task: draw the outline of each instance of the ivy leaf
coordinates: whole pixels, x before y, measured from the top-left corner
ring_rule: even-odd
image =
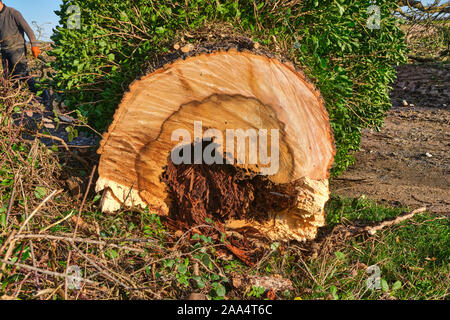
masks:
[[[338,9],[339,16],[342,16],[345,11],[345,8],[342,6],[337,2],[335,2]]]
[[[3,213],[0,216],[0,227],[1,225],[4,229],[6,226],[6,215],[7,214]]]
[[[399,281],[397,281],[393,284],[392,289],[394,291],[400,289],[402,287],[402,283]]]
[[[99,195],[96,195],[92,201],[94,203],[95,203],[101,199],[102,195],[98,194]]]
[[[388,292],[389,290],[389,286],[386,280],[385,279],[381,279],[381,288],[383,291],[384,292]]]
[[[117,251],[112,249],[109,250],[107,255],[112,259],[114,259],[118,258],[119,255]]]
[[[193,276],[193,278],[196,282],[199,289],[202,289],[206,287],[206,285],[204,281],[201,277],[197,276]]]
[[[46,195],[47,191],[48,190],[44,187],[36,187],[34,193],[34,194],[36,198],[37,199],[41,199]]]
[[[183,264],[178,265],[178,269],[177,267],[178,273],[179,273],[183,275],[187,273],[187,267]]]
[[[218,283],[217,283],[215,287],[215,291],[218,297],[225,297],[226,293],[226,289],[225,288],[222,284]]]

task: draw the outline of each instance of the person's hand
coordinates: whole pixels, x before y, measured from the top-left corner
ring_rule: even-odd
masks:
[[[33,46],[35,47],[32,47],[32,51],[34,58],[36,58],[37,59],[41,52],[39,48],[37,46]]]

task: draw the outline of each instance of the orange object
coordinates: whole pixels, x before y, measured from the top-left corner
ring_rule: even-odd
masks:
[[[32,51],[34,58],[36,58],[37,59],[41,52],[39,48],[40,47],[35,46],[33,48],[32,46]]]
[[[271,289],[267,292],[267,295],[266,295],[268,299],[274,301],[272,300],[276,300],[276,296],[274,291],[275,290]]]

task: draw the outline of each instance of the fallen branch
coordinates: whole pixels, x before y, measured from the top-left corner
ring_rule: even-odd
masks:
[[[84,243],[97,245],[101,245],[113,247],[119,249],[127,250],[142,253],[146,252],[142,249],[126,246],[122,246],[104,241],[95,240],[76,237],[77,238],[69,237],[57,236],[37,234],[32,234],[30,235],[18,235],[13,239],[39,239],[59,241],[66,241],[72,243]]]
[[[422,207],[420,208],[415,210],[409,213],[399,216],[395,219],[393,220],[385,221],[375,226],[371,227],[366,227],[365,226],[364,231],[371,235],[377,234],[376,233],[376,232],[388,226],[391,226],[402,222],[411,218],[415,215],[419,213],[422,213],[426,211],[426,207]]]
[[[41,234],[45,232],[51,228],[67,220],[72,216],[75,211],[73,209],[70,214],[66,216],[62,219],[50,225],[39,231],[39,234]]]
[[[96,169],[95,165],[92,169],[87,187],[80,207],[78,213],[75,228],[73,234],[72,239],[75,239],[81,219],[81,214],[88,195],[89,191],[91,187],[92,181]],[[68,255],[66,263],[67,269],[66,268],[66,272],[67,274],[72,254],[72,248],[71,248]],[[66,283],[64,294],[65,292],[65,297],[67,300],[67,291],[68,287]]]
[[[110,270],[109,269],[102,265],[98,264],[81,251],[80,249],[75,246],[75,250],[95,268],[101,274],[116,284],[118,284],[124,288],[128,290],[130,287],[119,279],[118,279],[107,272],[106,270]]]
[[[75,229],[73,233],[73,238],[75,238],[77,233],[81,217],[81,214],[84,206],[91,187],[94,174],[97,167],[95,165],[92,169],[89,179],[88,185],[86,190],[80,207],[78,213],[76,222]]]
[[[76,154],[77,153],[72,152],[66,142],[61,138],[46,134],[31,132],[32,131],[27,131],[31,134],[33,134],[37,137],[47,138],[53,140],[59,141],[63,146],[68,153],[77,160],[85,166],[85,168],[89,168],[90,166],[88,162],[84,159]]]
[[[14,180],[13,187],[11,195],[9,202],[8,208],[6,216],[6,221],[8,224],[10,214],[15,200],[16,186],[18,180],[17,175],[15,175]]]
[[[50,195],[45,198],[31,214],[22,224],[17,233],[18,234],[20,234],[23,230],[25,227],[34,216],[42,207],[43,205],[53,197],[58,194],[62,192],[64,190],[54,190]]]
[[[433,13],[450,13],[450,3],[446,3],[439,5],[436,2],[427,6],[423,5],[422,1],[416,0],[403,0],[398,3],[400,7],[403,6],[407,6],[411,9],[414,8],[422,12]]]
[[[12,255],[14,248],[16,240],[12,238],[10,238],[9,246],[4,256],[5,260],[8,260],[11,255]],[[5,270],[6,266],[6,264],[0,264],[1,265],[0,270],[2,272]],[[0,273],[0,281],[2,277],[2,273]],[[14,229],[13,234],[15,231]]]
[[[340,177],[336,177],[338,178],[334,178],[334,180],[344,181],[355,182],[359,182],[368,180],[370,178],[364,177],[366,178],[350,178]]]
[[[14,266],[25,269],[31,271],[39,272],[44,274],[57,277],[68,278],[70,277],[71,279],[83,281],[89,284],[95,285],[99,285],[99,283],[86,279],[80,277],[70,276],[65,274],[54,272],[23,264],[13,262],[1,259],[0,262],[5,263],[3,264]]]
[[[370,226],[360,226],[354,223],[349,225],[339,224],[332,228],[329,232],[318,239],[308,242],[302,247],[293,245],[297,249],[304,252],[299,254],[305,254],[313,258],[323,254],[325,251],[329,253],[339,244],[347,241],[352,238],[365,235],[373,236],[380,230],[386,227],[398,224],[412,218],[417,214],[422,213],[426,211],[426,207],[422,207],[409,213],[402,214],[394,219],[386,221]]]
[[[2,253],[10,242],[14,239],[14,235],[15,236],[17,232],[16,230],[12,230],[10,234],[8,236],[3,244],[0,248],[0,254],[2,254]]]
[[[21,187],[21,191],[22,195],[24,208],[25,214],[25,218],[28,218],[28,212],[27,199],[25,195],[25,193],[22,182],[22,180],[20,177],[19,182]],[[32,260],[33,267],[36,267],[36,258],[34,252],[33,244],[32,240],[29,240],[30,253]],[[34,272],[37,287],[38,291],[40,289],[39,278],[37,272]],[[27,230],[29,233],[30,229],[29,223],[27,226]]]

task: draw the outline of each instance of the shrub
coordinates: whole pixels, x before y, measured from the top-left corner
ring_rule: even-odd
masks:
[[[399,21],[390,14],[396,6],[396,0],[377,0],[381,13],[381,28],[372,30],[367,27],[369,0],[315,0],[293,1],[207,0],[173,1],[152,0],[78,0],[74,1],[64,0],[59,12],[60,24],[52,38],[55,44],[51,54],[56,58],[53,66],[57,73],[52,86],[62,93],[66,104],[72,108],[80,110],[98,130],[104,130],[112,119],[112,115],[128,85],[146,69],[172,48],[173,40],[181,34],[188,34],[211,24],[231,25],[236,33],[249,35],[272,50],[283,54],[303,69],[321,91],[329,113],[338,151],[333,173],[338,174],[353,162],[353,154],[359,147],[362,127],[380,128],[385,112],[391,107],[388,93],[390,84],[395,78],[394,65],[405,61],[404,35],[399,27]],[[67,29],[67,22],[72,12],[66,10],[73,4],[81,7],[81,25],[79,29]]]

